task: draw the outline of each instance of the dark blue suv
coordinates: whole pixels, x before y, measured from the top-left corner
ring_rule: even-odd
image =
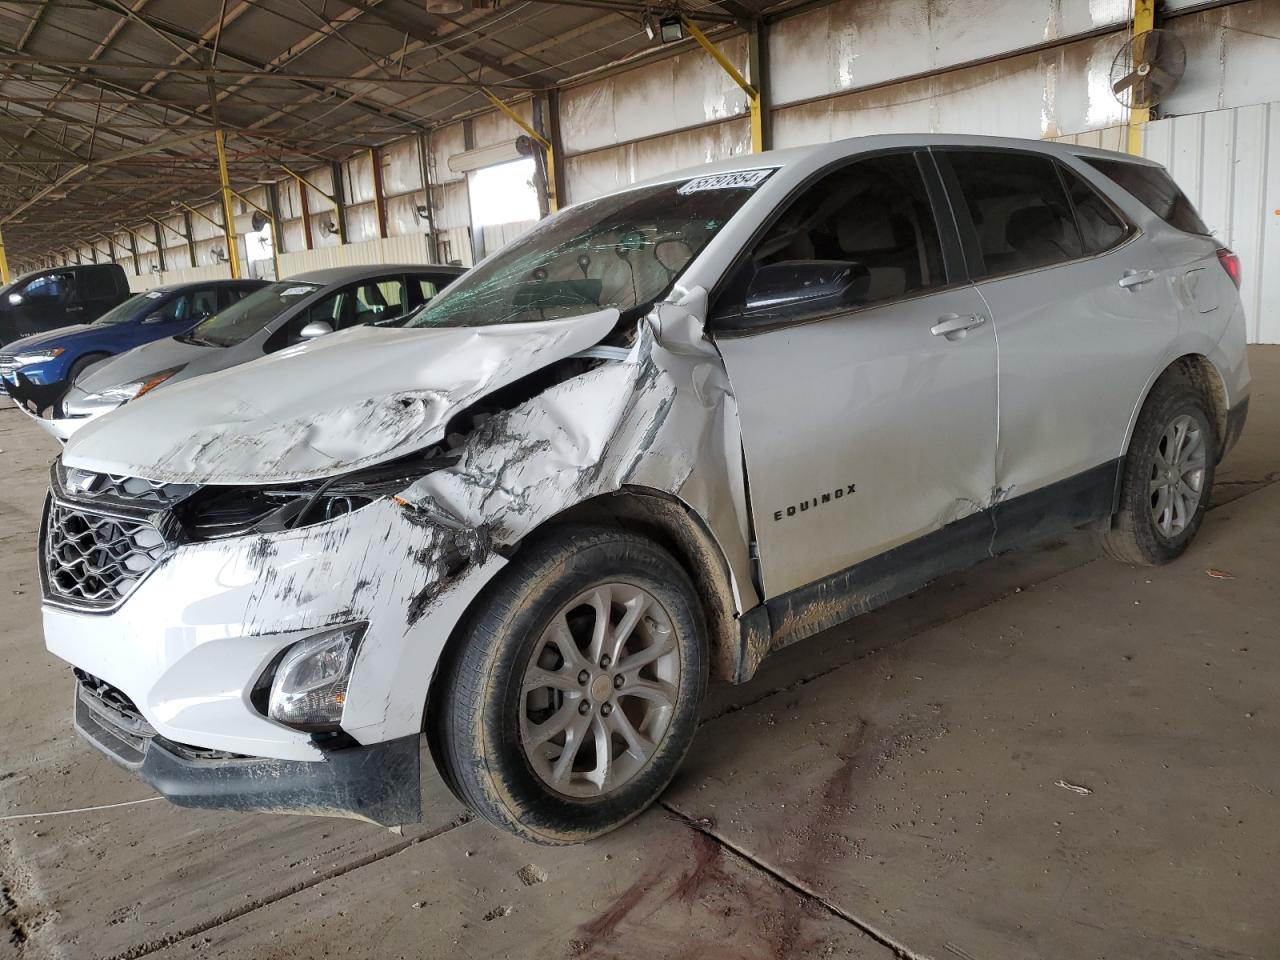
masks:
[[[227,280],[164,286],[135,295],[88,324],[75,325],[33,335],[8,343],[0,354],[0,379],[15,401],[37,413],[57,405],[73,381],[86,367],[103,359],[153,341],[182,334],[204,320],[266,284],[256,280]]]

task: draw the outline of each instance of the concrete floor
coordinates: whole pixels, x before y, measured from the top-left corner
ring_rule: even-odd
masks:
[[[771,658],[748,686],[714,688],[688,764],[661,804],[625,830],[582,848],[550,849],[526,845],[469,819],[434,779],[425,822],[400,836],[355,822],[184,811],[147,798],[149,790],[82,745],[70,730],[70,670],[43,651],[32,546],[53,446],[13,409],[0,413],[0,764],[0,957],[618,957],[1032,958],[1273,958],[1280,955],[1280,917],[1276,914],[1280,717],[1274,704],[1280,657],[1275,567],[1280,546],[1280,407],[1280,347],[1252,349],[1253,407],[1245,437],[1220,470],[1215,508],[1190,553],[1170,567],[1141,571],[1100,559],[1082,538],[993,561]]]

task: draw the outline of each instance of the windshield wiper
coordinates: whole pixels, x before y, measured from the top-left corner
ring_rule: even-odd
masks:
[[[215,347],[224,347],[228,345],[226,344],[207,339],[197,337],[189,333],[177,335],[173,338],[179,341],[187,344]]]

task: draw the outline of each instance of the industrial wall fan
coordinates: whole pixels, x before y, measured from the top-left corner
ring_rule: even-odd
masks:
[[[1118,101],[1130,109],[1149,109],[1166,97],[1176,86],[1183,74],[1186,64],[1186,53],[1184,45],[1172,31],[1165,29],[1155,29],[1134,35],[1121,47],[1113,61],[1110,73],[1111,88]]]

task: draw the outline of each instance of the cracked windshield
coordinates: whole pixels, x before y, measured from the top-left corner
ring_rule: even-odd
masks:
[[[637,189],[572,207],[513,243],[494,259],[470,272],[424,309],[402,322],[407,327],[475,326],[557,319],[612,306],[622,312],[649,305],[663,296],[699,252],[744,203],[771,171],[764,170],[730,175],[714,175]]]

